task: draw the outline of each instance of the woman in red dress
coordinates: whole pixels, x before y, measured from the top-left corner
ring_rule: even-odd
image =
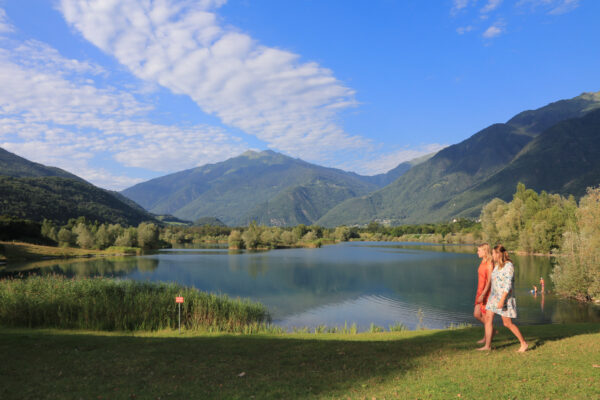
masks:
[[[475,299],[475,305],[473,314],[476,319],[485,324],[485,320],[484,318],[486,311],[485,307],[490,293],[491,275],[493,268],[491,249],[488,243],[482,243],[478,248],[477,254],[482,260],[478,269],[478,282],[477,291]],[[485,335],[484,338],[478,341],[478,343],[485,343]]]

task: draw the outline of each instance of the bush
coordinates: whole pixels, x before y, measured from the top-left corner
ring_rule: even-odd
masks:
[[[241,236],[241,235],[240,231],[236,230],[232,230],[228,238],[228,242],[229,248],[234,249],[243,249],[244,247],[244,242]]]
[[[572,231],[565,233],[562,244],[559,258],[552,277],[557,291],[564,295],[582,300],[600,299],[600,188],[590,189],[582,199],[576,212],[576,225]]]
[[[483,207],[481,215],[481,221],[483,232],[483,239],[490,243],[501,243],[510,249],[517,249],[532,253],[548,253],[560,247],[563,233],[574,224],[577,205],[573,197],[566,198],[557,194],[549,194],[543,191],[539,194],[519,183],[516,191],[511,202],[507,203],[499,199],[494,199]]]

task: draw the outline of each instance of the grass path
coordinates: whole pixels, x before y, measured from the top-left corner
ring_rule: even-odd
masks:
[[[418,331],[352,335],[330,334],[237,335],[209,334],[178,334],[172,331],[138,334],[49,330],[0,329],[0,399],[132,399],[268,398],[449,399],[453,398],[472,399],[599,399],[600,392],[600,324],[569,324],[562,325],[524,326],[522,330],[532,349],[524,354],[517,354],[518,341],[503,327],[494,342],[496,349],[489,353],[477,352],[475,341],[481,336],[482,328],[435,331]]]

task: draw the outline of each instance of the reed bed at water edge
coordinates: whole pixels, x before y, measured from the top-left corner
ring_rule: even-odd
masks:
[[[183,296],[185,301],[181,306],[181,328],[189,330],[213,330],[233,332],[244,332],[246,327],[270,322],[270,317],[265,307],[261,304],[239,299],[231,299],[226,296],[205,293],[193,288],[185,287],[172,283],[139,282],[109,278],[86,278],[72,279],[57,275],[33,276],[21,279],[15,278],[0,280],[0,325],[15,327],[44,327],[70,329],[111,330],[121,330],[136,331],[143,330],[176,329],[178,325],[178,309],[175,300],[175,296]]]

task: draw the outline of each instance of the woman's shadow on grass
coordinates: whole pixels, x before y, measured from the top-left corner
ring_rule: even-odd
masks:
[[[416,336],[411,332],[364,336],[325,334],[317,337],[289,335],[231,335],[166,337],[114,336],[68,334],[33,330],[18,334],[0,330],[0,352],[12,361],[10,368],[0,367],[5,392],[14,386],[36,388],[41,395],[62,386],[70,386],[74,399],[83,394],[111,395],[114,388],[135,393],[137,398],[170,396],[177,398],[274,398],[291,398],[317,396],[333,397],[402,376],[416,368],[461,353],[477,357],[476,344],[482,333],[481,327],[453,330],[432,331]],[[533,343],[529,351],[534,351],[548,341],[589,333],[600,333],[600,324],[573,324],[569,325],[522,326],[525,339]],[[518,344],[506,329],[501,327],[493,349],[502,351]]]

